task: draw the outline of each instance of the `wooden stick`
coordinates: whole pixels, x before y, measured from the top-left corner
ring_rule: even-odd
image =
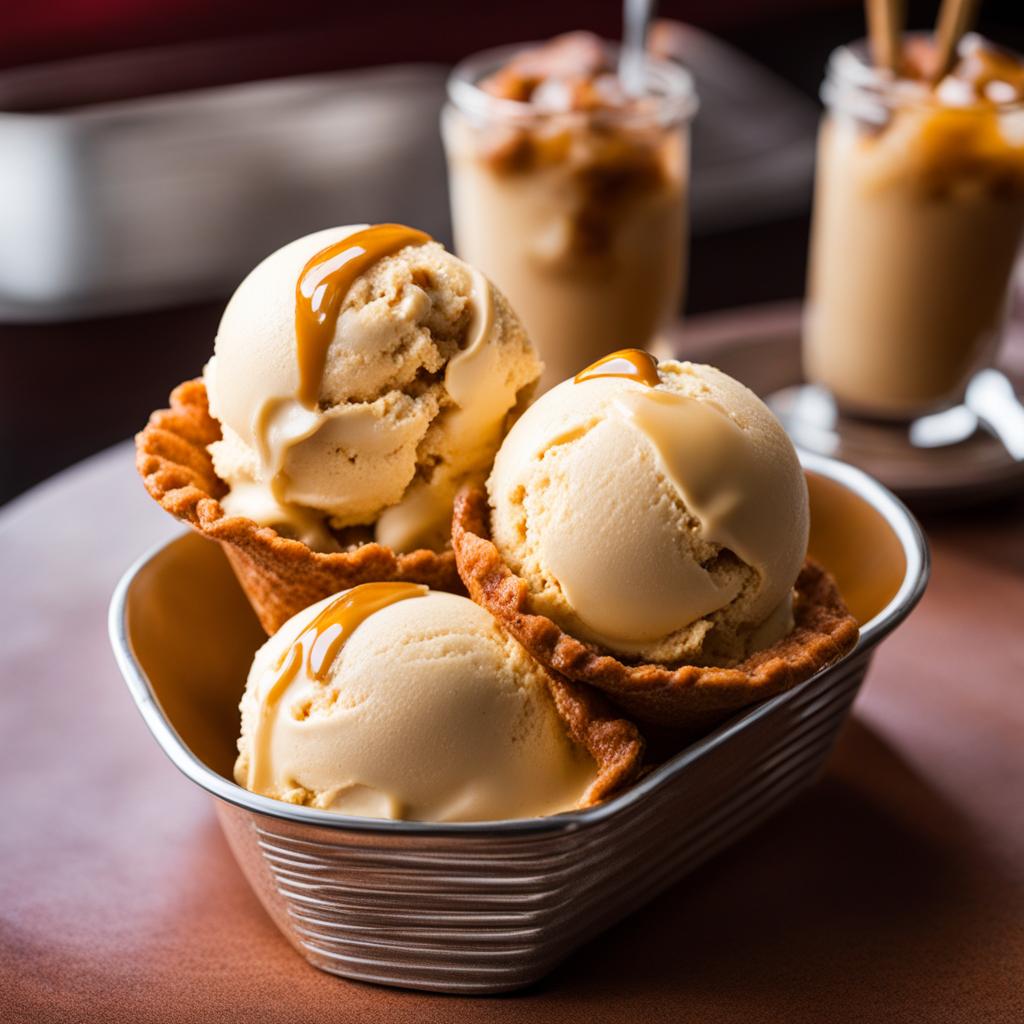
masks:
[[[934,34],[935,40],[935,63],[932,73],[932,82],[939,82],[951,71],[957,59],[958,46],[962,37],[974,22],[980,5],[980,0],[942,0]]]
[[[905,0],[866,0],[866,11],[872,59],[875,66],[897,73],[901,64],[902,50],[901,41],[903,26],[905,19]]]

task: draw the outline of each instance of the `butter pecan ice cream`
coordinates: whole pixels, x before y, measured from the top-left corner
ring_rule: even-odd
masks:
[[[528,584],[531,609],[548,617],[569,634],[630,659],[668,664],[732,664],[782,638],[792,627],[792,589],[805,559],[809,522],[807,486],[795,450],[775,417],[751,391],[714,367],[673,361],[657,364],[647,353],[632,350],[611,356],[544,395],[519,420],[500,449],[488,485],[492,539],[508,567]]]
[[[354,225],[317,232],[286,245],[259,264],[240,285],[225,310],[205,379],[211,413],[221,422],[223,438],[210,446],[216,472],[231,488],[222,503],[228,514],[247,516],[325,552],[374,539],[396,551],[442,547],[447,543],[453,494],[461,483],[486,473],[513,411],[540,373],[541,365],[520,323],[500,293],[478,272],[423,234],[399,225]],[[365,266],[332,295],[327,287],[361,249],[369,253]],[[301,317],[305,302],[312,352],[303,364]]]

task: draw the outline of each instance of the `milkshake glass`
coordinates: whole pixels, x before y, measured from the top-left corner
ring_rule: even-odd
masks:
[[[843,414],[904,421],[957,404],[974,372],[992,362],[1003,329],[1010,283],[1024,228],[1024,77],[1020,60],[970,35],[962,43],[956,68],[935,87],[919,76],[896,77],[869,64],[864,43],[838,49],[830,59],[823,92],[826,110],[820,131],[803,361],[807,379],[829,390]],[[922,37],[907,37],[907,61],[928,46]]]
[[[614,76],[618,49],[589,37],[587,45],[603,47],[606,69],[593,76],[550,77],[524,99],[510,99],[480,87],[513,66],[525,47],[507,47],[473,56],[456,67],[449,80],[449,102],[442,116],[456,251],[495,282],[521,316],[546,365],[542,389],[563,380],[614,349],[650,346],[659,330],[679,311],[683,292],[687,238],[688,127],[697,105],[690,74],[671,62],[648,58],[644,68],[644,94],[625,98]]]

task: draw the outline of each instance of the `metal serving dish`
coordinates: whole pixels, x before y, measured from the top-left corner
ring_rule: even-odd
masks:
[[[811,553],[833,572],[863,629],[857,647],[841,661],[791,690],[753,707],[679,753],[635,786],[599,807],[540,819],[463,824],[396,822],[342,816],[253,795],[230,780],[238,726],[237,706],[252,653],[265,639],[218,546],[188,533],[141,559],[121,580],[110,607],[110,633],[117,660],[144,719],[163,750],[187,777],[213,795],[223,828],[243,871],[284,935],[312,964],[328,972],[372,982],[445,992],[492,993],[523,987],[541,977],[580,944],[642,904],[777,811],[818,776],[880,641],[911,611],[927,584],[928,552],[920,528],[904,506],[879,484],[851,466],[805,455],[812,503]]]

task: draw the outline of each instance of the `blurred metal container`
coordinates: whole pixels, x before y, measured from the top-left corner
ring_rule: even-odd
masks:
[[[178,305],[227,294],[258,260],[297,236],[334,224],[392,221],[414,224],[447,243],[450,239],[443,154],[437,128],[447,69],[435,64],[398,65],[320,74],[295,74],[309,60],[330,67],[331,40],[312,30],[298,33],[160,47],[0,71],[0,322],[58,321]],[[693,230],[698,234],[791,214],[809,203],[816,106],[765,69],[711,36],[675,22],[663,22],[656,36],[661,53],[687,65],[696,79],[704,113],[696,122],[692,180]]]
[[[856,469],[829,459],[807,455],[812,514],[811,553],[832,570],[863,630],[854,652],[810,680],[737,716],[663,764],[638,784],[601,806],[542,819],[456,824],[379,821],[342,816],[253,795],[230,781],[238,725],[236,707],[253,650],[264,638],[219,549],[194,535],[183,536],[142,559],[120,582],[110,608],[110,634],[117,660],[138,707],[163,750],[187,777],[216,797],[218,814],[236,857],[263,904],[297,951],[322,970],[365,981],[451,993],[492,993],[518,988],[539,979],[582,942],[638,907],[777,811],[818,776],[881,640],[906,617],[924,590],[928,573],[928,549],[915,519],[888,491]]]
[[[444,95],[445,69],[432,65],[398,66],[198,89],[172,94],[75,105],[75,92],[110,70],[126,89],[145,76],[137,54],[94,65],[93,71],[55,67],[0,74],[0,321],[52,321],[191,302],[231,290],[254,263],[289,240],[331,224],[391,221],[414,223],[443,240],[448,232],[443,156],[436,126]],[[44,85],[37,83],[41,69],[50,71],[44,82],[46,104],[68,104],[55,110],[11,109],[32,104]]]

